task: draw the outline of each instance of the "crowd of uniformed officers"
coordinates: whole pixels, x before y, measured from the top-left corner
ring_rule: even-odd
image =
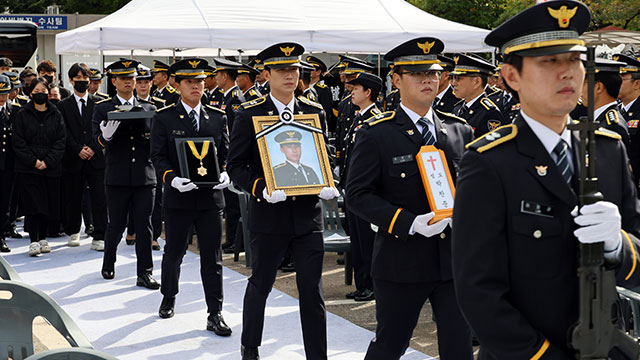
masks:
[[[92,227],[92,249],[104,252],[101,274],[106,280],[115,278],[116,250],[125,230],[134,237],[137,260],[137,286],[162,290],[159,317],[172,318],[179,289],[180,266],[193,233],[197,234],[207,312],[206,328],[221,336],[232,335],[223,318],[222,249],[233,251],[240,213],[238,195],[226,188],[232,183],[249,195],[248,208],[252,271],[244,296],[241,359],[259,359],[266,301],[280,267],[295,267],[306,359],[327,359],[326,312],[322,293],[323,227],[322,203],[344,195],[345,224],[351,240],[356,288],[345,296],[356,301],[376,300],[377,329],[365,359],[399,359],[407,348],[424,303],[429,299],[438,331],[439,356],[444,359],[473,359],[472,337],[481,344],[479,359],[570,359],[575,355],[565,336],[577,319],[576,244],[604,241],[605,257],[615,262],[619,285],[636,286],[640,278],[636,272],[640,213],[636,195],[640,177],[640,56],[628,53],[596,61],[594,98],[588,100],[583,61],[584,43],[578,37],[589,24],[590,12],[584,4],[568,0],[551,0],[526,9],[491,32],[485,41],[499,50],[497,65],[474,54],[443,54],[446,44],[434,37],[420,37],[401,43],[383,56],[390,68],[385,80],[374,74],[374,65],[360,58],[344,55],[330,68],[316,56],[301,57],[305,51],[301,44],[285,42],[266,47],[248,65],[226,59],[182,59],[169,66],[157,60],[151,69],[132,59],[122,59],[106,67],[111,96],[97,92],[104,74],[78,62],[68,72],[73,91],[52,91],[57,85],[53,63],[44,61],[37,69],[14,73],[9,59],[0,58],[0,119],[3,135],[0,159],[0,228],[10,237],[17,215],[24,215],[32,257],[51,251],[45,237],[63,231],[70,236],[68,246],[78,246],[81,218]],[[287,114],[318,114],[336,178],[316,195],[291,196],[284,190],[269,191],[252,118]],[[577,210],[579,138],[566,128],[570,121],[584,115],[591,100],[601,129],[597,131],[598,171],[604,200]],[[453,216],[435,221],[415,155],[427,144],[442,150],[457,191]],[[176,142],[180,138],[210,137],[220,174],[214,185],[199,184],[182,173]],[[152,249],[156,249],[164,221],[165,243],[160,284],[153,277]],[[139,111],[141,116],[116,121],[109,114]],[[188,154],[202,160],[208,153],[193,146]],[[226,244],[222,244],[222,223],[226,224]],[[0,251],[10,251],[2,235]]]

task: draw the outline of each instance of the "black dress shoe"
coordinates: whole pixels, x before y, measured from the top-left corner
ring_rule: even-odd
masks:
[[[90,236],[94,231],[95,229],[94,230],[94,225],[88,225],[85,230],[85,234]]]
[[[354,298],[355,301],[369,301],[374,300],[374,292],[368,289],[365,289],[361,291],[360,294],[356,295]]]
[[[5,240],[6,239],[0,238],[0,252],[9,252],[11,251],[9,247],[6,245]]]
[[[232,330],[228,327],[223,318],[221,312],[215,312],[217,313],[212,313],[208,316],[207,321],[207,327],[206,325],[207,330],[212,331],[219,336],[231,336]]]
[[[170,296],[164,296],[161,303],[159,310],[159,316],[162,318],[170,318],[174,316],[175,297],[174,296],[168,297]]]
[[[231,246],[225,247],[223,249],[223,253],[226,254],[234,254],[235,252],[235,246],[232,244]]]
[[[336,263],[339,265],[343,265],[345,264],[345,260],[343,255],[342,257],[340,257],[336,259]]]
[[[5,237],[12,238],[21,239],[24,237],[14,229],[12,230],[8,230],[10,231],[5,232]]]
[[[109,279],[114,279],[115,273],[114,268],[113,266],[109,266],[103,265],[101,272],[101,276],[102,275],[104,279],[111,280]]]
[[[132,246],[130,245],[135,245],[135,239],[129,240],[131,239],[126,239],[126,244]]]
[[[360,292],[359,290],[355,290],[346,294],[346,298],[351,299],[356,299],[354,298],[360,294]]]
[[[145,274],[137,277],[136,285],[139,286],[144,287],[148,289],[156,290],[160,288],[160,284],[148,273]]]
[[[289,262],[285,264],[282,264],[280,268],[282,272],[295,272],[295,267],[293,263],[291,262]]]
[[[257,347],[246,347],[242,345],[241,346],[241,350],[242,360],[258,360],[260,359]]]

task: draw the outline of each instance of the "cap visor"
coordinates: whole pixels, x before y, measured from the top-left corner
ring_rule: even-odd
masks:
[[[408,71],[417,72],[435,70],[443,70],[442,66],[438,64],[423,64],[419,65],[398,65],[400,66],[404,69]]]
[[[575,44],[571,44],[569,45],[562,45],[532,49],[525,50],[512,53],[511,54],[527,57],[532,57],[541,56],[552,55],[570,52],[586,52],[586,47],[581,45]]]
[[[269,65],[265,65],[265,67],[272,69],[281,69],[291,67],[295,67],[300,68],[303,66],[299,63],[291,63],[287,64],[279,64]]]

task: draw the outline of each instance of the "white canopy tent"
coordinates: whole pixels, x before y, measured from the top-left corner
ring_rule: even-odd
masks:
[[[133,0],[113,14],[87,25],[56,35],[56,53],[61,54],[77,54],[99,51],[122,50],[199,49],[259,50],[278,41],[291,41],[300,43],[310,52],[384,53],[403,41],[420,36],[431,36],[439,38],[445,43],[447,52],[471,52],[492,51],[482,41],[489,31],[446,20],[427,13],[402,0],[159,0]]]

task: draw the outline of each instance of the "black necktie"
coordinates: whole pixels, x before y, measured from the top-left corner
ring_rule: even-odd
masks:
[[[192,109],[189,113],[189,118],[191,119],[192,125],[195,131],[198,132],[198,123],[196,117],[196,111]]]
[[[86,109],[86,103],[84,98],[81,98],[80,100],[81,104],[81,109],[80,114],[82,117],[85,113]]]
[[[302,179],[301,179],[304,184],[308,184],[308,179],[307,181],[306,175],[302,166],[300,165],[298,165],[297,169],[300,173],[302,175]]]
[[[425,118],[421,117],[417,121],[423,128],[422,132],[423,140],[424,145],[433,145],[436,143],[436,139],[432,133],[429,129],[427,120]]]
[[[555,161],[560,171],[562,176],[567,183],[571,186],[571,180],[573,173],[569,161],[569,148],[566,142],[561,138],[558,143],[553,150],[556,157]]]
[[[124,101],[126,102],[122,105],[130,105],[132,104],[128,101]]]
[[[438,105],[438,104],[440,101],[439,97],[436,97],[433,102],[434,107],[435,106]]]

